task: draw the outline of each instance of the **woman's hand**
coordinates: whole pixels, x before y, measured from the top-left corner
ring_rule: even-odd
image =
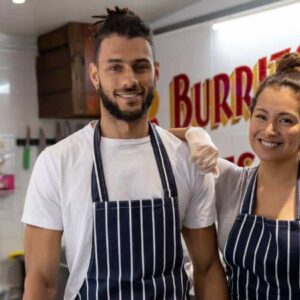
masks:
[[[203,128],[199,127],[191,127],[185,132],[185,137],[190,149],[191,153],[191,159],[194,161],[201,172],[206,173],[212,172],[217,177],[219,173],[217,167],[217,163],[219,155],[218,150],[212,141],[209,135]]]

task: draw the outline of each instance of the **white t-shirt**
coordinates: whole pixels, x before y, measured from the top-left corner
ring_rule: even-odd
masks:
[[[37,159],[28,188],[22,220],[25,223],[44,228],[63,231],[66,250],[66,256],[70,273],[65,292],[65,299],[73,299],[79,290],[87,273],[90,259],[92,240],[92,219],[91,173],[93,162],[93,128],[91,124],[53,146],[46,148]],[[163,197],[163,191],[149,136],[139,139],[117,139],[101,138],[101,152],[105,177],[110,201],[121,200],[130,200]],[[213,179],[211,175],[201,175],[190,161],[188,147],[181,141],[163,129],[156,126],[168,154],[173,170],[178,192],[179,212],[181,225],[190,228],[201,228],[209,226],[216,221]]]

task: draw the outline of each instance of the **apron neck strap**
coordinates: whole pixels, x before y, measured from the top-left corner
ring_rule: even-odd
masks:
[[[299,220],[300,220],[300,159],[298,162],[297,182],[296,185],[296,219]]]
[[[175,179],[169,159],[166,150],[158,133],[154,125],[149,122],[149,131],[150,139],[155,158],[159,172],[164,192],[164,198],[173,197],[177,197],[177,189]],[[92,171],[92,190],[93,202],[98,202],[109,201],[107,189],[104,175],[100,147],[101,133],[100,126],[100,122],[98,122],[95,128],[94,133],[94,137],[93,141],[94,145],[94,163]]]
[[[155,125],[149,122],[149,132],[152,146],[157,165],[162,183],[165,198],[172,197],[177,197],[177,188],[175,179],[171,164],[168,155],[161,139],[158,133]]]
[[[258,173],[258,167],[256,167],[253,173],[248,182],[241,206],[240,213],[247,214],[251,214],[253,211],[255,203],[256,195],[256,189]]]
[[[258,175],[258,168],[257,166],[251,177],[248,183],[244,196],[241,208],[240,213],[250,214],[253,212],[256,200],[257,181]],[[296,186],[296,220],[300,220],[300,162],[299,160],[298,165],[297,179]]]
[[[95,127],[94,133],[93,144],[94,149],[93,153],[94,157],[94,161],[92,173],[92,188],[93,202],[99,202],[108,201],[109,199],[105,180],[101,155],[100,146],[101,133],[100,130],[100,122],[98,121]]]

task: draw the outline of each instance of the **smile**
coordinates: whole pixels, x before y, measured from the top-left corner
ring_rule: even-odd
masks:
[[[141,95],[141,93],[140,92],[136,92],[132,93],[134,92],[128,93],[129,92],[125,93],[116,93],[117,96],[127,99],[132,99]]]
[[[274,148],[283,144],[281,142],[267,141],[260,139],[259,140],[260,142],[264,147],[272,149],[270,148]]]

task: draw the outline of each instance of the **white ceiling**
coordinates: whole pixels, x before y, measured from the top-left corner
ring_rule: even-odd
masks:
[[[35,37],[64,25],[68,22],[80,22],[93,23],[92,15],[100,15],[105,13],[105,8],[112,8],[116,5],[120,7],[128,7],[139,15],[155,30],[170,25],[178,23],[185,20],[196,19],[202,16],[206,16],[214,18],[220,16],[229,15],[238,11],[246,11],[253,7],[257,7],[263,5],[282,2],[297,1],[295,0],[28,0],[22,5],[13,4],[11,0],[0,0],[0,38],[4,35],[11,36]]]
[[[13,4],[11,0],[0,0],[0,32],[4,34],[13,35],[20,35],[35,36],[57,28],[63,25],[69,21],[82,22],[86,22],[90,23],[94,21],[91,16],[105,13],[105,7],[111,8],[117,5],[121,7],[128,7],[142,17],[146,22],[150,23],[167,15],[177,11],[202,0],[124,0],[116,1],[112,0],[26,0],[25,4],[20,5]]]

